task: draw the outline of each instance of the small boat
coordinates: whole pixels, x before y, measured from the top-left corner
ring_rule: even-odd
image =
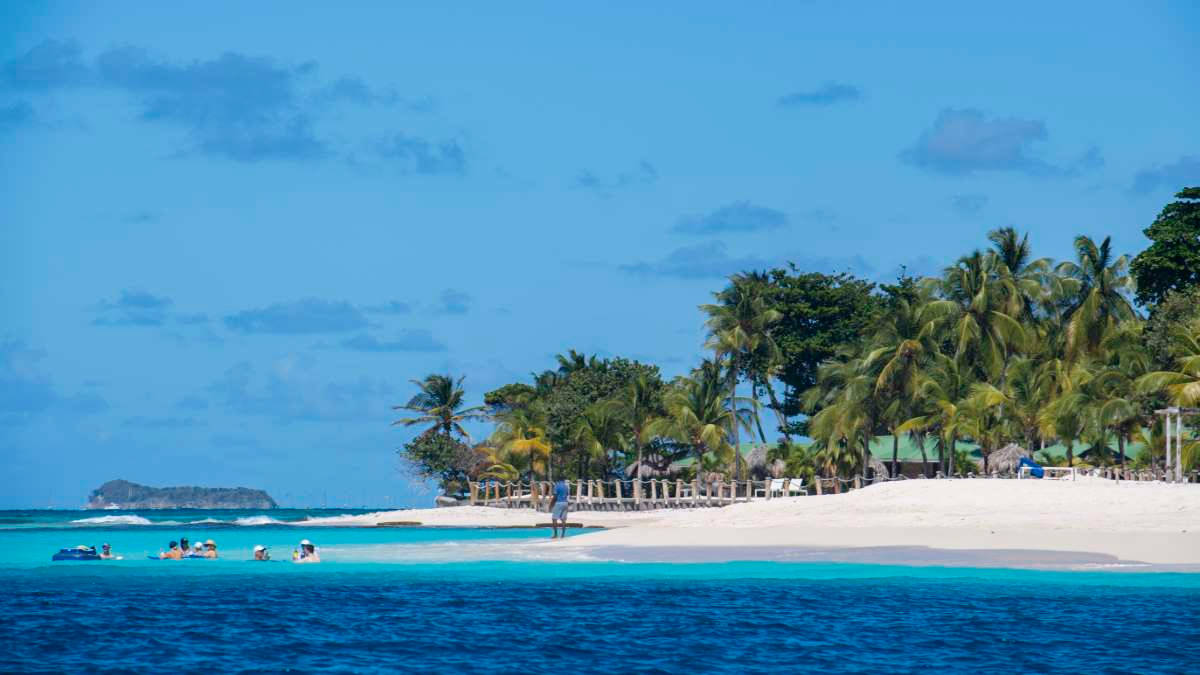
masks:
[[[94,547],[88,546],[76,546],[78,547],[64,548],[52,556],[52,561],[75,561],[98,560],[102,559]]]

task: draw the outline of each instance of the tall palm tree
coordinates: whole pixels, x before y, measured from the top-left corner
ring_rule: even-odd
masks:
[[[952,319],[950,338],[955,346],[955,357],[971,368],[979,379],[999,378],[1011,351],[1023,347],[1026,341],[1026,332],[1016,318],[1023,311],[1021,295],[995,254],[976,251],[945,270],[939,289],[944,299],[930,303]]]
[[[1111,246],[1111,237],[1106,237],[1098,246],[1089,236],[1078,236],[1074,243],[1077,261],[1061,263],[1056,270],[1059,275],[1076,280],[1076,295],[1073,305],[1068,311],[1067,336],[1068,358],[1073,359],[1083,354],[1095,353],[1107,330],[1114,322],[1132,320],[1136,315],[1129,297],[1133,289],[1133,279],[1128,273],[1128,256],[1114,256]]]
[[[945,309],[944,305],[922,304],[919,297],[899,297],[894,299],[882,318],[872,342],[874,347],[865,357],[862,367],[869,371],[878,370],[874,385],[874,396],[881,399],[885,409],[885,416],[892,431],[893,445],[891,473],[893,477],[898,475],[899,426],[911,418],[924,368],[937,348],[937,332],[939,312]]]
[[[735,410],[737,403],[737,386],[743,366],[757,353],[766,353],[768,362],[772,353],[779,354],[770,333],[770,327],[783,316],[777,311],[767,307],[761,291],[761,284],[747,275],[733,275],[730,286],[715,295],[720,304],[704,304],[700,307],[708,316],[709,341],[705,345],[714,351],[718,359],[728,357],[729,406],[731,411]],[[740,456],[740,440],[739,425],[734,424],[732,430],[737,476],[740,481],[743,477],[743,463]]]
[[[637,480],[635,491],[635,498],[640,498],[643,475],[643,451],[645,444],[650,440],[652,423],[662,414],[660,397],[651,379],[643,373],[639,373],[626,387],[617,400],[620,412],[630,430],[636,454]]]
[[[488,419],[484,406],[464,407],[465,392],[462,387],[465,376],[455,379],[451,375],[430,374],[423,380],[411,380],[420,391],[405,404],[400,406],[393,406],[393,410],[405,410],[417,413],[414,417],[405,418],[395,421],[393,425],[402,425],[408,427],[427,424],[431,425],[427,431],[442,434],[449,437],[453,431],[469,441],[471,436],[461,424],[466,421]]]

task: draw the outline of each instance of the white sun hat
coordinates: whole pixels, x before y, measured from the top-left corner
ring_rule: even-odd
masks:
[[[307,546],[312,545],[311,541],[305,539],[300,542],[301,547],[302,546]]]
[[[203,544],[199,543],[201,542],[196,542],[193,547],[193,549],[199,550],[203,548]]]
[[[266,547],[261,545],[256,545],[253,550],[255,552],[266,550]]]

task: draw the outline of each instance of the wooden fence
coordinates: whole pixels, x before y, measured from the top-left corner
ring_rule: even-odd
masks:
[[[571,510],[642,510],[668,508],[691,508],[720,507],[735,503],[769,499],[798,494],[820,495],[858,489],[870,484],[898,480],[925,480],[925,478],[909,479],[902,476],[894,479],[880,477],[872,481],[864,481],[860,475],[851,479],[835,478],[819,478],[810,484],[798,479],[776,479],[733,481],[718,480],[709,482],[660,479],[642,480],[567,480],[571,496]],[[472,481],[468,483],[469,504],[506,508],[532,508],[539,511],[548,511],[553,493],[553,483],[546,481]],[[1137,481],[1159,481],[1167,478],[1162,470],[1135,471],[1116,467],[1079,470],[1079,475],[1090,475],[1114,480]],[[993,473],[989,475],[968,474],[964,479],[1016,479],[1017,473]],[[1184,476],[1185,482],[1200,483],[1200,472],[1194,471]],[[929,480],[945,479],[939,472]]]

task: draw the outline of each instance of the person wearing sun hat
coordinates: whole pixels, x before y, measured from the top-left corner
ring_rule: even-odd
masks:
[[[261,545],[256,545],[253,550],[255,561],[269,561],[270,557],[269,552],[265,546]]]
[[[204,548],[203,557],[210,559],[214,559],[218,558],[218,554],[215,542],[211,539],[209,539],[204,542]]]
[[[300,542],[300,547],[298,556],[294,557],[294,562],[299,563],[317,563],[321,562],[320,557],[311,541],[305,539]]]

